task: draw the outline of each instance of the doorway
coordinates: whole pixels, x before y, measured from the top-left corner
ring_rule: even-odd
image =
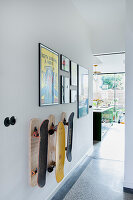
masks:
[[[117,65],[113,66],[113,63],[110,68],[110,72],[105,72],[105,68],[101,73],[101,69],[100,67],[97,71],[96,68],[99,65],[95,65],[95,67],[93,77],[93,138],[94,142],[95,156],[105,159],[117,160],[124,161],[124,151],[125,129],[125,73],[123,69],[123,72],[114,71],[114,69],[118,65],[117,61]],[[110,56],[109,60],[113,59],[113,56],[117,57],[115,56],[117,55],[104,55],[104,57],[106,56]],[[103,55],[102,57],[102,66],[103,64]],[[107,62],[106,61],[105,66],[106,67]],[[112,61],[114,62],[116,58]],[[104,59],[107,61],[107,58]]]

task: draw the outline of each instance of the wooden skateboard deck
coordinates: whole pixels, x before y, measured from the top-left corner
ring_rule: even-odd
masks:
[[[37,185],[37,180],[38,172],[37,174],[38,160],[39,145],[39,141],[40,127],[40,121],[37,119],[31,119],[30,123],[30,127],[29,142],[29,153],[30,153],[29,157],[30,163],[29,161],[30,169],[30,185],[33,186]]]
[[[49,121],[48,120],[44,120],[46,121],[43,121],[40,127],[40,136],[39,151],[38,167],[38,185],[39,187],[43,187],[45,185],[46,181],[46,177],[47,163],[47,158],[48,142],[48,125]]]
[[[63,122],[65,129],[65,149],[67,149],[67,137],[68,129],[68,125],[65,123],[67,123],[66,118],[67,120],[66,113],[64,112],[62,112],[61,117],[61,121]]]
[[[49,132],[48,137],[48,172],[52,172],[55,165],[56,160],[55,155],[56,157],[56,132],[55,130],[53,134],[50,134]],[[49,121],[48,130],[51,130],[55,125],[55,117],[54,115],[50,115],[49,117]]]
[[[59,122],[57,127],[56,138],[56,181],[59,183],[64,177],[64,170],[65,154],[65,130],[63,122]]]
[[[66,142],[67,140],[66,145],[66,156],[68,161],[71,162],[72,158],[72,147],[73,133],[73,124],[74,112],[71,113],[69,117],[68,122],[66,120],[66,114],[64,111],[61,116],[61,120],[62,120],[65,126],[65,130],[67,133],[66,135],[65,133],[66,137]],[[68,130],[66,131],[66,126],[68,126]]]

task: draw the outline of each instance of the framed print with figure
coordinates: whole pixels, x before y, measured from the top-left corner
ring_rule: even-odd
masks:
[[[58,84],[59,74],[59,54],[56,52],[40,43],[39,44],[39,106],[43,106],[48,105],[58,104],[59,98]]]

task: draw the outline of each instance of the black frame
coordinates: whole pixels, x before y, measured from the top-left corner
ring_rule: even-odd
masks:
[[[78,83],[78,79],[77,81],[77,85],[72,85],[72,70],[71,72],[72,68],[72,62],[75,64],[76,64],[77,68],[77,72],[78,70],[78,64],[74,62],[73,61],[70,61],[70,85],[76,87],[77,87]],[[78,73],[77,75],[77,80],[78,78]]]
[[[71,99],[72,93],[71,95],[72,91],[76,91],[77,94],[77,90],[78,89],[70,89],[70,103],[76,103],[77,102],[77,98],[75,102],[72,102]],[[78,96],[79,95],[77,95],[77,96]]]
[[[60,104],[66,104],[70,103],[70,78],[66,76],[62,75],[60,75]],[[62,100],[62,78],[64,77],[69,79],[69,102],[67,103],[63,103]]]
[[[81,66],[77,65],[77,117],[80,118],[84,117],[85,116],[79,117],[79,67],[81,67],[87,70],[88,70],[88,79],[89,77],[89,70]],[[88,83],[88,111],[87,116],[89,112],[89,81]]]
[[[79,65],[77,65],[77,116],[79,119]]]
[[[62,54],[60,56],[60,68],[61,70],[66,72],[69,73],[70,71],[70,59]],[[69,60],[69,71],[63,69],[62,66],[62,56]]]
[[[39,61],[39,107],[47,106],[54,105],[58,105],[59,103],[59,60],[60,62],[59,57],[59,53],[46,46],[41,43],[38,43],[38,47],[39,51],[38,50],[39,56],[38,55]],[[58,103],[46,104],[41,104],[41,95],[40,97],[41,93],[41,77],[40,79],[41,75],[41,45],[44,49],[45,48],[50,51],[56,54],[57,54],[58,58]]]

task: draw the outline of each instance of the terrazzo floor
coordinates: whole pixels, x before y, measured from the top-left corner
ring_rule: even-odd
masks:
[[[124,157],[124,131],[125,125],[115,124],[113,126],[108,132],[100,143],[95,142],[93,155],[92,153],[91,158],[91,160],[86,168],[79,178],[66,195],[64,199],[65,200],[133,200],[133,194],[125,193],[123,191],[123,185],[124,163],[123,164]],[[61,197],[57,199],[61,200]]]

